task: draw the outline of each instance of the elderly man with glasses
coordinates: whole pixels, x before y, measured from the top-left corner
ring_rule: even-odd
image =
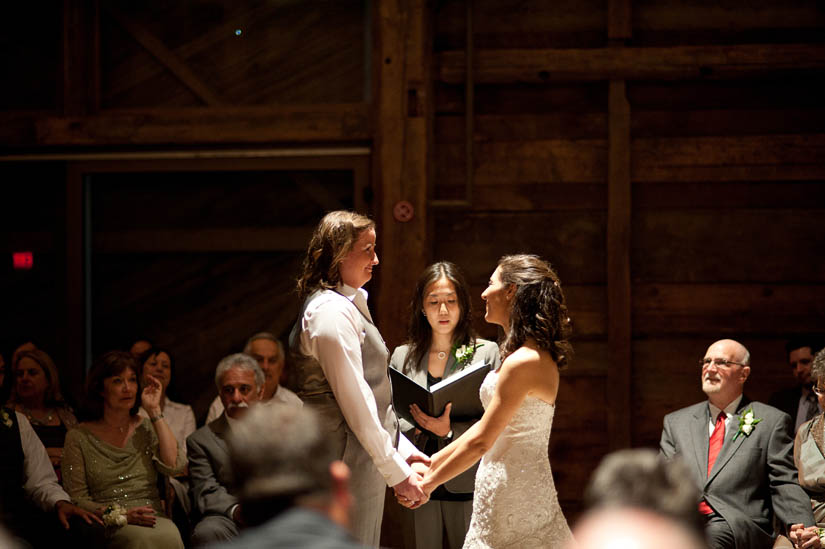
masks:
[[[700,363],[702,388],[709,399],[666,415],[659,451],[666,459],[678,457],[687,464],[693,480],[701,491],[701,500],[696,504],[704,519],[709,544],[712,549],[769,549],[775,544],[774,518],[784,534],[788,535],[797,547],[820,547],[809,499],[797,482],[792,456],[792,440],[793,426],[788,415],[768,405],[750,400],[742,394],[744,385],[751,372],[750,353],[742,344],[733,340],[721,340],[711,344]]]

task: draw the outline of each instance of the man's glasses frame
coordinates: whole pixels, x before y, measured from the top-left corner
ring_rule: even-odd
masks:
[[[708,367],[712,364],[718,368],[728,368],[732,365],[747,366],[747,364],[742,363],[724,359],[720,358],[710,359],[712,358],[704,358],[700,360],[700,364],[703,368]]]

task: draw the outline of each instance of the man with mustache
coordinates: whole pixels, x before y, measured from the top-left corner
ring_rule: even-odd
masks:
[[[696,504],[704,518],[707,536],[711,549],[769,549],[774,543],[774,517],[781,531],[792,539],[797,547],[820,547],[809,499],[798,484],[793,459],[793,427],[790,416],[768,405],[750,400],[743,395],[744,384],[751,372],[750,354],[740,342],[725,339],[713,343],[700,361],[702,389],[709,399],[666,415],[659,449],[664,458],[680,457],[688,466],[692,479],[701,491],[701,500]]]
[[[265,379],[263,372],[255,359],[243,353],[237,353],[226,357],[220,361],[216,369],[215,380],[224,411],[218,418],[197,430],[187,438],[190,473],[190,489],[194,516],[191,540],[193,546],[200,546],[215,541],[231,539],[238,535],[241,522],[241,510],[238,498],[231,490],[233,478],[230,462],[228,439],[235,425],[262,397]]]

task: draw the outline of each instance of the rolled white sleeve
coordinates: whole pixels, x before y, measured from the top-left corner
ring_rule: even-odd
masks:
[[[366,308],[365,292],[359,290],[347,298],[356,299],[355,303],[349,303],[332,292],[326,292],[317,297],[307,308],[302,319],[301,350],[304,354],[315,358],[321,366],[348,425],[368,453],[387,484],[392,486],[406,479],[412,471],[404,459],[410,455],[413,445],[402,436],[398,451],[394,448],[391,436],[383,427],[379,419],[374,395],[364,377],[361,353],[361,345],[365,337],[364,320],[354,305]]]
[[[28,497],[44,511],[49,512],[53,510],[57,502],[63,500],[71,502],[70,496],[61,488],[45,448],[25,416],[15,411],[17,418],[24,457],[24,470],[26,479],[23,488]]]

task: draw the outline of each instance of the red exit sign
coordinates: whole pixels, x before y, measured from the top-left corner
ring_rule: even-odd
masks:
[[[13,268],[16,270],[31,270],[33,267],[33,253],[29,251],[25,251],[23,252],[13,252],[12,257]]]

